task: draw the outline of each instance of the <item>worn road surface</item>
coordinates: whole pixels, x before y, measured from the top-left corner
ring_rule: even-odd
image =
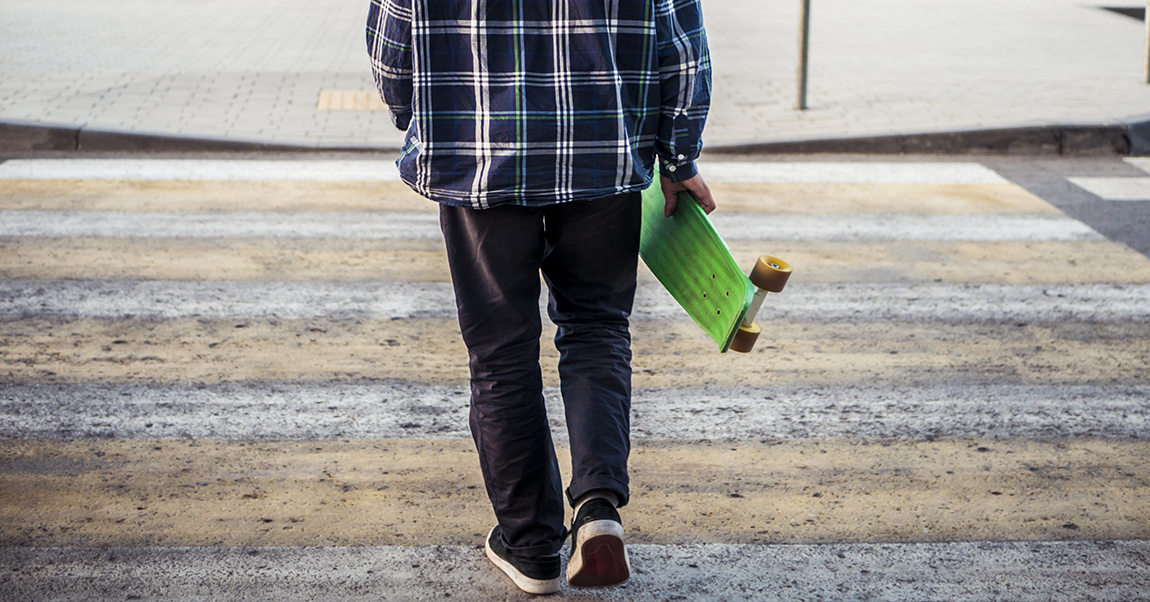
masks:
[[[434,205],[405,188],[387,157],[272,159],[43,159],[0,162],[0,600],[527,600],[483,556],[480,544],[492,521],[467,428],[467,372]],[[643,268],[634,317],[633,501],[623,512],[635,573],[628,584],[607,590],[560,590],[561,600],[1138,600],[1150,595],[1150,258],[1004,176],[994,162],[922,160],[897,162],[769,161],[704,165],[720,207],[713,219],[741,265],[766,252],[789,260],[796,272],[784,294],[769,297],[760,321],[765,332],[753,354],[721,354]],[[546,394],[561,458],[567,451],[551,329],[543,335]],[[1147,174],[1115,159],[1115,170]]]

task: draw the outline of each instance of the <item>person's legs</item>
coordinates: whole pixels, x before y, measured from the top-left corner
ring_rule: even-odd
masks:
[[[567,492],[576,514],[572,522],[572,552],[567,568],[567,581],[574,586],[601,586],[618,584],[629,578],[630,564],[624,547],[622,522],[615,507],[627,504],[629,493],[627,466],[629,451],[629,420],[631,387],[629,319],[635,294],[641,212],[638,192],[599,200],[548,207],[545,218],[546,254],[541,268],[550,290],[549,314],[557,326],[556,345],[560,353],[559,369],[571,448],[573,476]]]
[[[469,349],[472,388],[471,425],[487,490],[499,523],[486,541],[487,556],[527,592],[548,593],[557,590],[557,559],[544,558],[560,549],[564,535],[561,483],[542,396],[541,374],[538,362],[541,327],[538,309],[540,267],[551,291],[549,312],[558,329],[555,342],[560,352],[560,375],[572,450],[573,478],[567,493],[570,501],[595,499],[582,505],[572,525],[578,530],[567,578],[574,585],[609,585],[626,579],[630,568],[623,549],[621,521],[613,507],[625,505],[628,499],[627,461],[629,453],[630,369],[629,317],[634,298],[640,218],[638,193],[594,201],[576,202],[535,209],[509,207],[481,210],[441,207],[441,216],[463,337]]]
[[[518,556],[540,556],[558,553],[565,535],[562,484],[543,401],[539,354],[540,321],[539,308],[539,267],[544,253],[543,210],[511,206],[480,210],[442,206],[441,223],[446,241],[462,336],[469,350],[472,392],[470,422],[488,495],[496,514],[505,550]]]
[[[572,504],[589,493],[600,489],[614,494],[618,507],[626,504],[629,496],[627,466],[630,447],[629,426],[631,384],[629,318],[635,294],[641,209],[639,192],[601,199],[547,206],[544,233],[547,250],[541,267],[550,290],[549,314],[557,327],[555,342],[560,353],[559,372],[572,453],[572,480],[566,494]]]

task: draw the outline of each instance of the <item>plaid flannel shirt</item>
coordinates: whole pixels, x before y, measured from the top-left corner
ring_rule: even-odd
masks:
[[[397,127],[407,131],[398,164],[402,179],[418,193],[444,204],[482,208],[508,203],[534,206],[613,195],[645,188],[650,183],[656,153],[662,162],[662,173],[679,181],[693,176],[710,99],[710,59],[698,0],[371,0],[366,39],[376,83]]]

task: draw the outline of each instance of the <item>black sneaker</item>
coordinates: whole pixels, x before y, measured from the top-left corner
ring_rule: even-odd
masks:
[[[610,501],[600,498],[593,498],[580,505],[572,524],[572,552],[567,568],[567,580],[570,585],[578,587],[591,587],[615,585],[628,580],[630,572],[629,560],[623,542],[623,531],[619,514]]]
[[[485,545],[487,557],[499,568],[510,577],[521,590],[533,594],[551,594],[558,591],[561,571],[561,563],[559,554],[547,556],[531,557],[517,556],[508,551],[502,542],[500,526],[496,526],[490,532]]]

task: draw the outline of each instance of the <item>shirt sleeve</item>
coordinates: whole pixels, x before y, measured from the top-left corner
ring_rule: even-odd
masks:
[[[383,100],[387,104],[394,124],[401,130],[406,130],[412,118],[413,86],[412,53],[412,9],[411,0],[371,0],[367,24],[366,39],[374,78]]]
[[[656,153],[660,159],[661,173],[674,181],[689,179],[698,173],[694,163],[702,148],[702,133],[709,108],[711,93],[711,72],[710,59],[699,0],[658,0],[656,14],[661,102],[660,119],[656,144]]]

